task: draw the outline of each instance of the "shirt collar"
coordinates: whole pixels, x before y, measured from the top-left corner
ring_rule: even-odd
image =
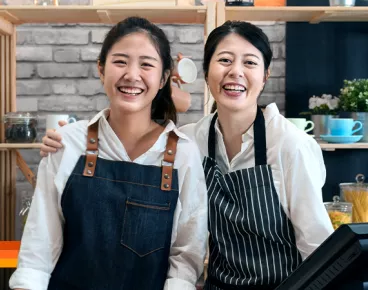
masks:
[[[100,118],[102,118],[106,121],[107,121],[107,117],[109,114],[110,110],[109,108],[105,108],[92,118],[88,124],[88,126],[90,126],[98,121],[99,121]]]
[[[265,126],[267,127],[273,118],[279,114],[279,111],[276,104],[274,103],[270,103],[272,104],[267,105],[263,112],[265,120]],[[254,139],[254,125],[252,124],[247,131],[242,136],[242,143],[246,142],[250,138]],[[219,125],[218,120],[217,118],[215,125],[216,133],[217,134],[223,138]]]
[[[178,137],[186,140],[190,140],[185,134],[178,130],[178,129],[172,120],[169,120],[169,121],[161,134],[159,138],[161,138],[162,135],[167,134],[172,131],[174,131]],[[88,125],[89,126],[95,123],[101,119],[101,117],[103,121],[106,125],[107,123],[107,118],[109,114],[110,110],[109,108],[105,108],[92,118]]]

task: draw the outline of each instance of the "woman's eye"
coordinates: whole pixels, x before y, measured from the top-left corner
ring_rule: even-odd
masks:
[[[142,66],[148,67],[152,67],[154,66],[149,63],[143,63]]]
[[[232,62],[228,59],[223,58],[218,60],[220,61],[218,62],[228,63]]]
[[[245,64],[250,65],[256,65],[258,64],[252,61],[246,61]]]
[[[126,64],[126,62],[122,60],[117,60],[112,63],[121,64]]]

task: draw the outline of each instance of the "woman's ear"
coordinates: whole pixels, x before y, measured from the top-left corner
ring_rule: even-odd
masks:
[[[101,79],[102,85],[104,82],[104,68],[101,64],[99,60],[97,62],[97,67],[99,75],[100,81]]]
[[[264,82],[265,83],[267,81],[270,76],[271,70],[270,72],[270,68],[269,67],[265,73]]]
[[[161,82],[160,89],[162,89],[164,87],[170,76],[170,70],[166,70],[164,74],[164,76]]]

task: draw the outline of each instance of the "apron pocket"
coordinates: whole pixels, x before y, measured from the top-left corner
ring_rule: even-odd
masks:
[[[139,200],[128,198],[126,202],[121,241],[121,244],[128,248],[139,256],[142,257],[164,248],[167,237],[167,226],[170,214],[170,202],[164,203],[155,203],[155,202]]]

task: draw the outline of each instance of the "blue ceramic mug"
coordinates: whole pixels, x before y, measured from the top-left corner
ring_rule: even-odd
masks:
[[[350,136],[361,129],[363,126],[362,122],[358,121],[354,121],[353,119],[349,118],[331,118],[329,121],[329,126],[331,134],[331,135],[338,136]],[[358,124],[358,128],[353,130],[353,129],[357,123]]]

